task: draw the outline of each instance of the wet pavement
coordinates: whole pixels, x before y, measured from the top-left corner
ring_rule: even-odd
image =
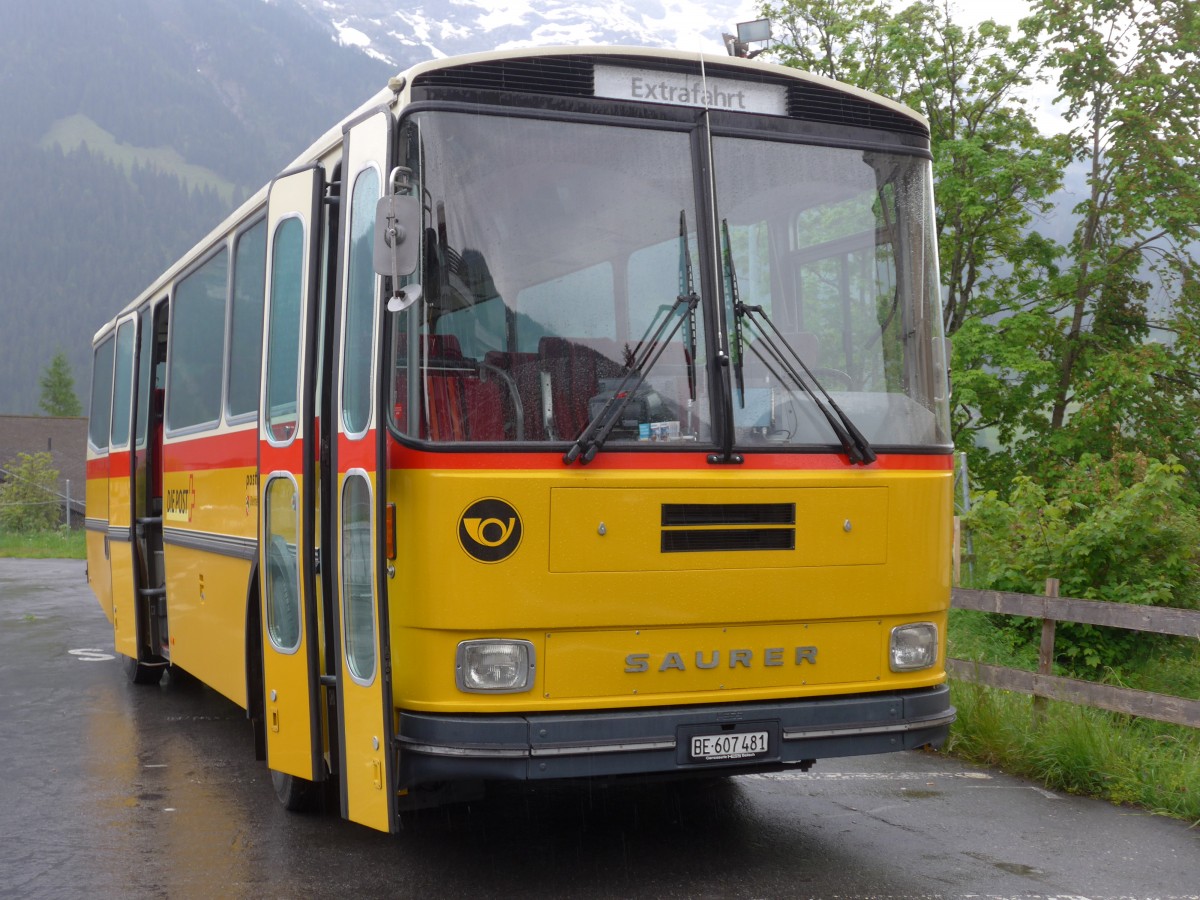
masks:
[[[190,678],[178,676],[150,689],[129,683],[113,654],[110,628],[84,581],[83,562],[0,560],[0,887],[0,895],[19,897],[410,897],[903,898],[975,897],[1200,898],[1200,828],[1105,803],[1048,792],[1037,785],[928,753],[824,761],[806,775],[745,776],[716,782],[528,789],[506,785],[474,803],[406,814],[400,835],[382,835],[328,815],[287,813],[276,802],[264,764],[254,761],[251,730],[240,709]]]

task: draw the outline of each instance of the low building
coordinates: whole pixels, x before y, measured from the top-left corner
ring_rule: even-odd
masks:
[[[82,516],[86,473],[86,450],[88,419],[84,417],[59,417],[0,415],[0,468],[6,467],[22,453],[49,452],[60,476],[58,490],[72,500],[73,513]]]

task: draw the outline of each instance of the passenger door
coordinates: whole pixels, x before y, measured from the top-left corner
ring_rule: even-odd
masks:
[[[131,460],[131,424],[137,341],[137,314],[133,313],[119,320],[116,331],[116,349],[113,382],[113,401],[109,443],[109,517],[108,534],[110,549],[114,636],[115,648],[121,653],[136,660],[144,659],[146,654],[139,652],[138,632],[137,587],[134,574],[132,469]]]
[[[324,778],[318,683],[320,648],[317,613],[317,476],[313,451],[319,441],[315,431],[316,347],[321,204],[325,176],[319,164],[279,175],[269,190],[264,364],[259,421],[259,553],[265,729],[268,766],[276,773],[315,782]]]
[[[373,264],[375,210],[388,175],[389,149],[392,143],[392,117],[381,109],[346,131],[343,173],[340,285],[334,350],[336,431],[333,462],[337,492],[333,500],[338,556],[327,569],[335,580],[338,734],[341,775],[340,793],[343,817],[386,832],[396,830],[395,799],[394,712],[392,702],[386,577],[380,537],[385,500],[379,396],[388,393],[379,373],[381,308],[380,287]]]

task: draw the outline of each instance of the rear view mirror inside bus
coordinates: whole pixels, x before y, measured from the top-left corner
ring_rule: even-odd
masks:
[[[413,273],[417,266],[421,227],[421,205],[418,197],[414,195],[389,194],[378,200],[375,226],[374,267],[377,274],[384,276],[391,276],[395,284]]]

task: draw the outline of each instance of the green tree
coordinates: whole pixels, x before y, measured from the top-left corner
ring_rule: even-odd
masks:
[[[1188,0],[1037,0],[1015,33],[987,21],[972,29],[954,23],[951,5],[918,2],[895,14],[883,0],[786,0],[762,9],[782,26],[781,60],[894,97],[921,110],[931,122],[947,334],[953,335],[955,442],[972,454],[972,471],[991,487],[1006,485],[1021,471],[1050,484],[1084,452],[1108,457],[1128,451],[1179,459],[1200,489],[1200,449],[1194,424],[1200,416],[1200,283],[1197,277],[1200,146],[1200,5]],[[1048,199],[1064,171],[1087,184],[1063,246],[1038,232]],[[1055,80],[1068,128],[1051,138],[1040,133],[1022,97],[1033,80]],[[990,453],[977,436],[987,430],[1000,451]]]
[[[74,390],[74,380],[66,354],[60,349],[53,358],[40,379],[40,392],[39,406],[47,416],[79,416],[83,410]]]
[[[896,59],[889,46],[888,28],[894,20],[887,0],[783,0],[775,4],[768,0],[761,8],[761,15],[772,19],[774,30],[783,34],[768,50],[768,54],[784,64],[893,97],[897,94]]]
[[[1014,448],[1023,465],[1048,479],[1085,451],[1108,456],[1135,449],[1155,456],[1176,455],[1188,468],[1194,483],[1200,480],[1195,430],[1197,412],[1197,287],[1195,277],[1200,201],[1200,63],[1200,9],[1188,0],[1035,0],[1033,11],[1044,27],[1048,54],[1069,128],[1066,136],[1073,165],[1085,175],[1086,191],[1075,207],[1072,238],[1032,310],[1046,325],[1034,348],[1053,367],[1037,366],[1027,371],[1026,408]]]
[[[31,454],[19,453],[17,458],[5,464],[0,475],[4,480],[0,483],[0,529],[16,532],[32,532],[53,529],[60,521],[61,504],[57,489],[59,474],[48,451]]]
[[[956,443],[971,447],[976,432],[997,425],[1017,397],[991,358],[998,337],[992,322],[1020,310],[1055,249],[1030,229],[1035,217],[1048,209],[1048,198],[1060,183],[1065,147],[1061,140],[1043,137],[1026,106],[1023,93],[1037,76],[1042,50],[1035,21],[1025,21],[1017,32],[989,21],[972,28],[954,23],[949,6],[920,1],[895,14],[885,0],[788,0],[764,5],[762,12],[775,20],[784,37],[773,50],[779,61],[889,96],[922,112],[929,119],[938,210],[937,225],[944,295],[944,326],[954,340]],[[1023,345],[1000,343],[1016,352]]]

